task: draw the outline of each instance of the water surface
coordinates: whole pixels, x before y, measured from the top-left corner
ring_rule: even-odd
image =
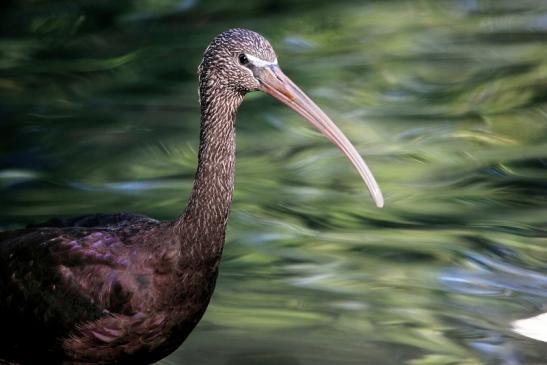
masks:
[[[511,322],[547,311],[547,3],[539,0],[513,1],[247,1],[240,5],[227,1],[142,1],[8,2],[0,17],[0,228],[15,228],[52,217],[99,212],[136,212],[170,220],[182,211],[192,183],[199,130],[196,70],[205,47],[215,34],[231,27],[248,27],[265,35],[276,48],[281,66],[343,129],[369,163],[386,195],[385,209],[375,208],[358,176],[340,153],[290,110],[263,94],[248,95],[238,117],[237,183],[221,272],[213,301],[202,322],[182,347],[160,364],[292,365],[317,364],[407,364],[411,365],[544,364],[547,357],[547,344],[515,332]]]

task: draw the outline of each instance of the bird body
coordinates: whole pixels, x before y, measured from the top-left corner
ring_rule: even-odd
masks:
[[[2,298],[0,302],[1,344],[15,343],[8,356],[29,364],[46,358],[48,364],[55,364],[61,353],[75,363],[123,363],[130,360],[132,364],[146,364],[159,360],[178,347],[195,326],[203,314],[212,294],[217,274],[221,248],[212,249],[207,253],[196,250],[194,243],[169,234],[179,229],[174,222],[161,222],[134,216],[123,222],[95,227],[66,227],[34,229],[27,231],[16,231],[12,237],[0,236],[3,243],[0,247],[1,274],[0,291]],[[215,246],[222,247],[221,236]]]
[[[100,214],[69,219],[56,219],[24,229],[0,233],[0,363],[21,364],[150,364],[166,356],[177,348],[196,326],[204,313],[213,293],[224,243],[225,230],[233,194],[235,159],[235,115],[245,93],[261,89],[281,100],[309,120],[343,150],[369,185],[372,176],[354,149],[334,125],[277,67],[277,57],[268,42],[259,34],[243,29],[232,29],[217,36],[208,47],[199,70],[201,114],[201,126],[198,165],[192,191],[185,210],[176,220],[165,222],[134,214]],[[374,189],[380,190],[373,184],[371,191],[379,206],[383,202]]]

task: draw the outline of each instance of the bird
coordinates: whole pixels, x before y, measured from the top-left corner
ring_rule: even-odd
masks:
[[[313,101],[280,70],[276,54],[268,41],[257,32],[235,27],[215,36],[206,49],[199,68],[200,133],[197,168],[192,189],[185,208],[180,216],[170,221],[159,221],[143,215],[126,213],[98,214],[69,218],[56,218],[20,229],[0,232],[0,364],[151,364],[167,356],[180,346],[202,318],[212,296],[218,274],[234,187],[235,146],[235,126],[237,110],[248,92],[263,91],[287,105],[307,120],[339,148],[347,157],[364,180],[376,205],[382,208],[384,201],[380,189],[373,175],[355,148],[340,130]]]

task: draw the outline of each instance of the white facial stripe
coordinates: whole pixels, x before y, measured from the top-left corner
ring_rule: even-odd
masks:
[[[263,67],[273,65],[277,65],[277,60],[276,58],[273,62],[269,61],[266,61],[252,55],[248,54],[246,54],[247,58],[251,64],[252,64],[257,67]]]

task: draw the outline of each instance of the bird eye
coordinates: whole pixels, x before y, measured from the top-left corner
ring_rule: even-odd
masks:
[[[240,53],[242,54],[239,54],[239,62],[241,65],[245,65],[249,63],[249,61],[247,57],[244,53]]]

